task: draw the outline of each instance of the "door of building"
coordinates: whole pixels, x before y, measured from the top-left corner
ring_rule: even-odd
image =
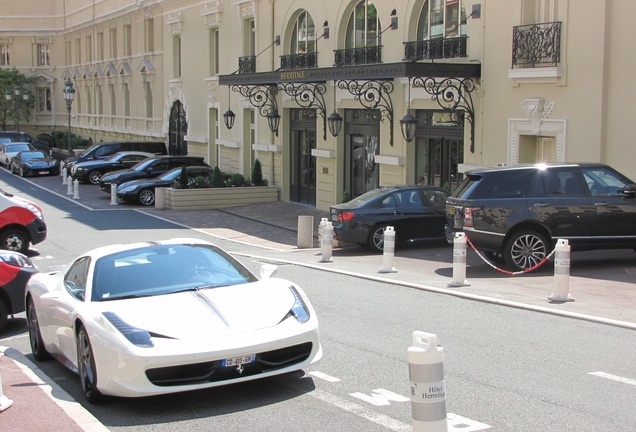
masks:
[[[187,124],[185,111],[183,105],[180,101],[175,101],[171,110],[169,122],[169,154],[174,155],[188,155],[187,142],[184,138],[187,133],[188,128]]]
[[[343,201],[347,201],[379,186],[379,166],[375,161],[375,157],[380,151],[380,114],[378,110],[363,109],[365,110],[345,110],[345,140],[344,177],[344,192]]]
[[[295,109],[290,110],[291,126],[290,148],[291,152],[290,187],[290,201],[299,202],[314,205],[316,204],[316,160],[312,153],[312,149],[316,149],[316,117],[315,110]]]

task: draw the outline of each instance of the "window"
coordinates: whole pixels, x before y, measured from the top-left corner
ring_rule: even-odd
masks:
[[[148,52],[154,51],[154,20],[155,19],[151,18],[144,21],[144,33],[145,51]]]
[[[462,36],[466,36],[466,16],[464,0],[426,0],[423,5],[418,22],[418,31],[417,29],[418,40],[427,40],[438,37],[442,37],[446,38]]]
[[[109,84],[109,88],[110,108],[110,113],[112,117],[116,116],[116,102],[115,87],[113,84]]]
[[[153,97],[152,90],[151,86],[149,82],[145,82],[144,84],[145,102],[145,113],[147,118],[152,118],[153,116]]]
[[[219,71],[219,32],[218,28],[211,28],[209,32],[209,47],[210,69],[209,74],[212,76],[218,75]]]
[[[80,40],[79,38],[75,40],[75,50],[76,64],[80,64],[82,62],[81,47],[81,38]]]
[[[87,58],[86,59],[88,63],[93,62],[93,44],[92,37],[93,36],[90,35],[86,36],[86,54]]]
[[[11,53],[10,47],[12,47],[8,44],[1,44],[0,47],[0,65],[3,66],[8,66],[11,64],[10,59],[10,51]]]
[[[72,265],[68,272],[66,273],[64,282],[67,290],[72,295],[83,302],[87,283],[87,278],[90,262],[90,257],[83,257],[76,260]]]
[[[123,26],[124,55],[130,56],[132,53],[132,31],[130,23]]]
[[[292,40],[291,53],[296,54],[311,53],[315,52],[316,48],[315,26],[313,20],[307,11],[303,11],[299,16],[295,23],[292,35]]]
[[[536,23],[542,23],[555,22],[559,21],[558,12],[558,8],[559,0],[535,0],[536,2],[535,6],[536,10]]]
[[[110,57],[113,59],[117,58],[117,30],[116,28],[112,28],[109,32],[110,48]]]
[[[181,68],[181,37],[182,36],[178,35],[173,38],[173,45],[174,71],[173,73],[175,78],[180,78],[182,73]]]
[[[96,58],[99,62],[104,60],[104,37],[103,32],[99,32],[101,33],[97,33],[96,48]]]
[[[381,46],[381,38],[379,30],[380,26],[377,11],[374,5],[362,0],[356,6],[354,11],[350,17],[347,29],[346,40],[346,48],[361,48],[369,46]]]
[[[130,115],[130,92],[128,84],[124,83],[122,91],[123,91],[124,104],[124,115],[127,117],[131,116]]]
[[[37,44],[36,48],[37,52],[37,66],[50,66],[50,44]]]
[[[65,61],[67,65],[68,65],[72,64],[72,60],[71,56],[72,51],[71,46],[71,41],[66,41],[65,44]]]
[[[36,98],[37,96],[37,111],[42,112],[52,112],[51,103],[51,88],[38,88]]]

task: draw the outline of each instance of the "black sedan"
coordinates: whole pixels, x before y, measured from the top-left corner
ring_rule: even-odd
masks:
[[[334,238],[341,241],[367,246],[375,251],[382,251],[384,246],[384,231],[387,226],[393,226],[396,236],[396,244],[405,244],[423,241],[445,239],[444,225],[445,221],[445,203],[449,193],[443,189],[432,186],[395,186],[391,187],[381,187],[368,192],[346,203],[330,206],[330,215],[334,230]]]
[[[122,151],[114,154],[105,159],[100,159],[96,158],[76,163],[72,165],[70,174],[73,179],[97,185],[102,175],[109,172],[124,169],[130,168],[139,162],[150,157],[154,157],[155,155],[147,152],[131,151]]]
[[[6,324],[9,315],[13,315],[25,311],[25,293],[26,285],[32,275],[38,272],[37,268],[33,264],[30,258],[18,252],[12,251],[0,250],[0,331],[1,333]]]
[[[117,198],[128,202],[139,203],[146,206],[154,205],[155,201],[155,188],[160,187],[171,187],[178,180],[183,168],[174,168],[163,175],[155,178],[134,180],[120,184],[116,190],[116,194]],[[212,175],[213,169],[209,167],[197,166],[195,167],[186,167],[186,173],[189,180],[199,177],[208,177]]]
[[[111,194],[111,184],[119,185],[130,180],[144,179],[157,177],[175,168],[185,166],[201,166],[210,167],[204,161],[204,157],[186,156],[168,156],[164,155],[146,159],[138,163],[131,168],[114,171],[104,175],[100,178],[99,183],[101,190]]]
[[[11,158],[9,165],[11,172],[15,174],[16,173],[23,177],[29,175],[60,175],[60,161],[51,157],[50,155],[42,151],[21,151]]]

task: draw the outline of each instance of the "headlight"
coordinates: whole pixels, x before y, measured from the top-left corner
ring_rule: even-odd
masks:
[[[301,323],[305,323],[309,320],[310,316],[309,310],[303,299],[299,293],[294,286],[290,286],[289,289],[294,294],[295,302],[288,314],[284,317],[282,321],[292,316]]]
[[[34,214],[35,214],[37,218],[43,219],[43,215],[39,208],[32,204],[27,202],[25,202],[25,206]]]
[[[72,174],[80,173],[84,172],[84,168],[73,166],[71,169]]]
[[[117,188],[117,192],[122,193],[128,193],[133,191],[137,188],[136,187],[135,185],[128,185],[124,183],[118,187]]]
[[[155,346],[151,339],[151,335],[148,331],[134,327],[122,320],[119,316],[112,312],[103,312],[103,316],[123,335],[133,344],[140,347],[149,348]]]
[[[26,256],[20,253],[14,252],[10,252],[6,251],[1,253],[0,254],[0,260],[7,264],[15,267],[19,267],[28,268],[33,267],[32,261]]]

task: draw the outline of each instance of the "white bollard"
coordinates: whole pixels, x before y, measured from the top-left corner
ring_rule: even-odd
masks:
[[[69,196],[73,195],[73,184],[71,176],[69,175],[67,178],[67,195]]]
[[[329,219],[327,218],[321,218],[321,220],[318,226],[318,239],[321,245],[322,245],[322,241],[323,231],[324,226],[329,222]],[[315,254],[317,255],[321,255],[321,253],[323,252],[319,251]]]
[[[116,194],[116,189],[117,185],[114,183],[112,183],[110,187],[110,192],[111,198],[110,205],[118,205]]]
[[[321,246],[321,258],[319,262],[332,262],[332,258],[333,236],[333,227],[332,223],[327,221],[322,229]]]
[[[0,376],[0,412],[1,412],[9,408],[13,404],[13,400],[8,399],[3,393],[1,375]]]
[[[448,432],[448,425],[446,406],[446,396],[443,361],[443,348],[437,345],[437,335],[418,331],[414,331],[412,337],[412,345],[407,349],[408,356],[412,422],[412,432]]]
[[[65,182],[65,176],[66,178],[65,171],[66,171],[65,167],[65,163],[66,162],[62,161],[60,163],[60,169],[59,174],[64,178],[63,180],[63,184],[67,184]]]
[[[395,238],[396,234],[393,226],[387,226],[384,231],[383,250],[383,262],[382,267],[377,271],[380,273],[385,273],[398,272],[393,266],[394,255],[395,249]]]
[[[165,204],[166,188],[164,187],[158,187],[160,188],[155,188],[155,209],[165,210]],[[113,187],[112,185],[111,188]]]
[[[452,287],[471,286],[466,279],[466,254],[467,244],[465,234],[462,232],[457,232],[455,236],[453,244],[453,279],[447,286]]]
[[[77,180],[74,180],[73,185],[74,192],[73,193],[73,199],[80,199],[79,188],[79,180],[75,179]]]
[[[558,239],[555,249],[554,276],[555,292],[551,294],[548,298],[551,302],[563,302],[574,301],[574,298],[571,297],[569,293],[570,258],[570,248],[568,240],[564,239]]]
[[[298,248],[313,248],[313,238],[314,216],[309,216],[299,215],[298,218],[297,245]]]

